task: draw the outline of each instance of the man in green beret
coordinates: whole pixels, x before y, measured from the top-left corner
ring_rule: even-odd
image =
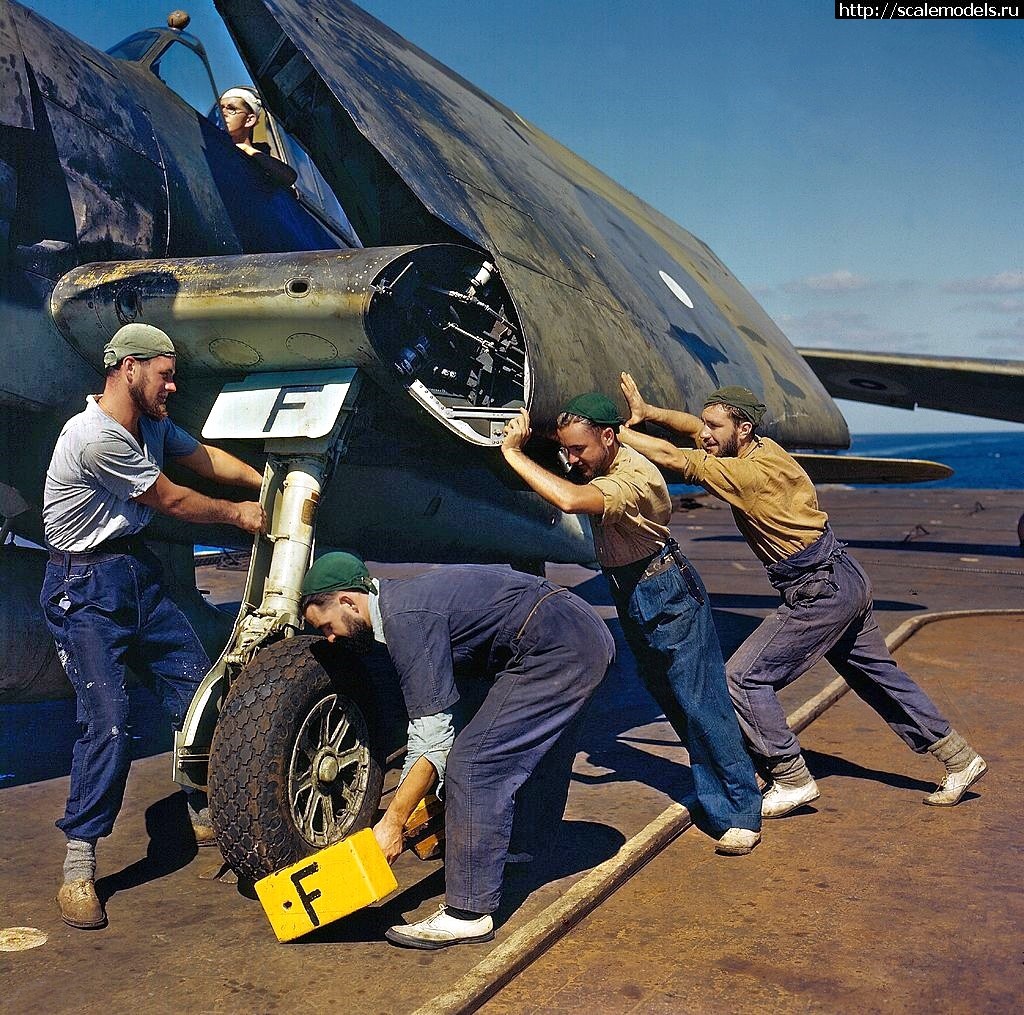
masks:
[[[88,395],[85,409],[64,424],[46,473],[43,511],[45,537],[50,550],[40,602],[67,676],[75,689],[83,731],[74,748],[66,815],[57,824],[68,838],[63,882],[57,897],[64,923],[77,928],[103,927],[107,917],[95,890],[96,840],[110,834],[122,801],[132,755],[125,667],[130,665],[152,676],[155,692],[178,728],[210,661],[184,614],[164,590],[159,560],[145,546],[140,536],[155,511],[190,522],[225,522],[253,534],[265,526],[261,504],[212,498],[170,480],[162,470],[167,457],[202,477],[255,492],[263,482],[260,472],[218,448],[202,445],[169,419],[166,400],[175,392],[175,348],[165,332],[144,323],[121,326],[104,349],[105,383],[101,396]],[[189,794],[189,810],[198,846],[215,844],[204,793]]]
[[[641,680],[688,749],[696,796],[716,837],[718,853],[737,855],[749,853],[760,840],[760,795],[728,695],[721,650],[708,599],[699,575],[681,552],[670,533],[671,500],[663,476],[646,458],[620,443],[618,433],[622,420],[614,403],[600,392],[590,392],[571,399],[557,419],[557,436],[575,481],[553,474],[527,456],[522,448],[530,436],[530,419],[525,409],[507,425],[502,451],[507,463],[531,488],[562,511],[589,516],[597,558],[608,581],[624,634],[636,659]]]
[[[390,863],[402,850],[405,823],[426,792],[443,780],[445,805],[445,905],[425,920],[388,929],[387,939],[402,946],[429,949],[490,940],[510,851],[534,853],[551,843],[564,809],[583,710],[614,659],[614,642],[603,621],[589,605],[562,586],[500,566],[447,566],[407,579],[373,579],[361,559],[349,553],[328,553],[316,561],[303,581],[300,608],[307,622],[332,642],[342,638],[357,652],[383,643],[396,669],[409,719],[408,751],[399,786],[373,833]],[[454,714],[466,677],[488,683],[486,696],[456,737]]]
[[[824,657],[914,752],[930,752],[947,770],[937,790],[923,799],[926,804],[952,807],[986,771],[986,763],[950,725],[924,691],[894,661],[874,618],[870,582],[860,565],[834,535],[806,472],[778,443],[757,433],[767,408],[748,388],[724,386],[707,397],[701,417],[647,404],[630,375],[623,372],[621,386],[631,410],[630,428],[648,420],[694,439],[697,449],[683,449],[631,429],[623,430],[622,442],[729,503],[739,529],[784,601],[737,650],[726,665],[729,687],[744,733],[760,767],[772,781],[762,801],[763,817],[781,817],[817,799],[820,793],[804,761],[797,738],[789,728],[775,691],[789,684]]]

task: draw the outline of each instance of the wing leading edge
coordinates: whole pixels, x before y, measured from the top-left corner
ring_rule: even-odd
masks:
[[[1024,422],[1024,362],[802,348],[798,350],[833,397],[909,409],[921,407],[1016,422]]]

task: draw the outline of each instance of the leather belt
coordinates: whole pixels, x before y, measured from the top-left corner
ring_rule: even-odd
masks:
[[[621,594],[631,594],[638,584],[663,572],[673,566],[677,566],[691,594],[698,602],[703,604],[704,597],[688,562],[674,539],[670,538],[663,549],[650,558],[619,567],[604,569],[604,573],[614,588]]]
[[[49,554],[49,562],[69,566],[85,565],[101,562],[120,555],[139,553],[143,548],[143,544],[140,539],[133,537],[122,537],[108,540],[89,551],[62,551],[51,548]]]

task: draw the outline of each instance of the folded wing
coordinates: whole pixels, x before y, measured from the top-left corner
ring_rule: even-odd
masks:
[[[857,401],[911,409],[921,407],[1024,423],[1024,362],[816,349],[798,349],[832,396]]]

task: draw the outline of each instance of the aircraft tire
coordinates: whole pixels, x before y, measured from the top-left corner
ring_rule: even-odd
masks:
[[[336,650],[321,638],[301,635],[268,645],[244,668],[231,686],[214,732],[209,769],[209,797],[214,830],[224,859],[239,875],[255,881],[297,861],[370,824],[378,810],[383,783],[384,745],[379,723],[374,720],[371,695],[359,662],[350,655]]]

